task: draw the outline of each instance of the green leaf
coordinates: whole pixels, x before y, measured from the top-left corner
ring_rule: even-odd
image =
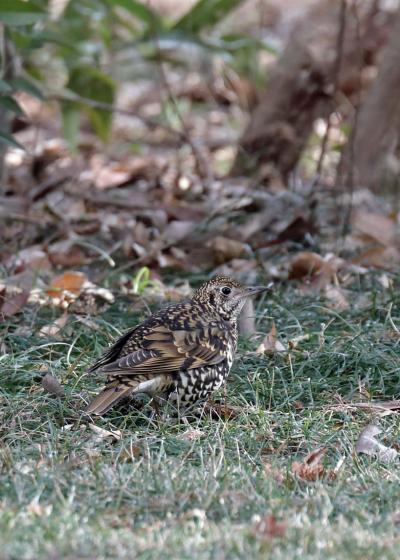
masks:
[[[148,28],[154,30],[160,30],[163,26],[161,18],[150,8],[142,3],[135,0],[107,0],[109,5],[124,8],[141,21],[146,24]]]
[[[243,34],[235,33],[231,33],[218,38],[208,38],[204,41],[206,46],[224,51],[224,50],[232,52],[239,51],[246,49],[264,50],[278,56],[279,50],[275,47],[265,40]]]
[[[39,88],[33,83],[25,78],[21,77],[18,77],[11,80],[10,79],[10,83],[15,90],[19,91],[23,91],[41,100],[45,100],[44,96]]]
[[[2,131],[0,131],[0,143],[12,146],[21,149],[25,151],[25,149],[19,142],[14,139],[14,137],[7,133]]]
[[[46,17],[45,11],[41,8],[33,3],[32,0],[28,2],[23,0],[0,0],[0,21],[11,26],[20,26],[32,24]]]
[[[86,65],[74,68],[71,73],[67,87],[72,91],[80,96],[80,97],[106,104],[112,106],[116,87],[114,81],[109,77],[95,68]],[[107,140],[110,130],[112,119],[112,111],[105,109],[93,107],[83,99],[80,103],[81,108],[85,111],[95,132],[103,141]]]
[[[132,279],[132,289],[134,294],[141,294],[147,286],[151,283],[150,278],[150,269],[145,266],[140,268],[136,274]]]
[[[71,150],[73,150],[76,148],[79,131],[80,121],[80,117],[81,111],[80,104],[73,102],[66,101],[61,104],[62,112],[62,127],[63,133],[69,145]]]
[[[173,27],[173,29],[190,33],[196,34],[203,30],[204,28],[213,26],[225,17],[244,0],[199,0]]]
[[[2,107],[9,111],[13,112],[14,113],[19,116],[24,116],[24,112],[20,105],[12,97],[8,96],[0,96],[0,107]]]
[[[12,92],[12,88],[9,83],[9,82],[3,79],[0,79],[0,92],[3,93],[10,93]]]

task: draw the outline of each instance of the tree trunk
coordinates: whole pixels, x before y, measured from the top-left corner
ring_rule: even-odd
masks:
[[[397,178],[399,174],[399,164],[391,166],[389,156],[393,154],[399,143],[400,125],[400,10],[399,10],[390,33],[389,41],[382,54],[382,58],[378,68],[378,75],[360,107],[357,126],[354,132],[353,151],[354,156],[352,163],[348,148],[344,157],[346,166],[353,164],[354,182],[377,191],[381,191],[386,182],[390,180],[390,175]]]
[[[270,78],[268,86],[240,141],[237,155],[232,171],[234,175],[253,173],[260,165],[264,166],[264,176],[277,177],[285,183],[289,174],[296,166],[317,118],[326,118],[337,106],[338,100],[333,98],[335,79],[339,89],[348,96],[353,94],[358,82],[359,65],[377,46],[377,38],[374,32],[371,2],[365,2],[362,8],[364,13],[355,15],[348,9],[343,13],[341,3],[330,0],[324,0],[314,5],[295,28],[289,41]],[[343,62],[339,75],[336,77],[338,65],[338,37],[342,31],[341,58]],[[368,42],[358,42],[360,29],[362,33],[368,33]]]

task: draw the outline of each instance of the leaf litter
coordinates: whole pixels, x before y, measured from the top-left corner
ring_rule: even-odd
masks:
[[[391,447],[386,446],[375,437],[383,432],[376,424],[368,424],[362,431],[357,441],[355,449],[356,453],[360,454],[364,454],[375,457],[380,461],[385,463],[389,463],[395,460],[400,456],[397,450]]]
[[[0,197],[0,211],[4,224],[0,232],[0,321],[18,315],[26,305],[58,307],[62,315],[40,329],[40,337],[58,337],[72,314],[92,330],[96,324],[90,317],[114,301],[116,295],[130,296],[136,306],[188,298],[192,293],[188,282],[171,286],[163,281],[164,271],[203,273],[207,270],[229,274],[251,284],[260,273],[268,278],[293,283],[298,293],[323,297],[330,308],[340,311],[348,309],[351,302],[346,287],[348,280],[373,268],[396,272],[400,264],[400,246],[398,236],[398,217],[376,195],[354,192],[357,208],[352,214],[349,233],[344,240],[344,251],[338,256],[337,244],[338,230],[336,223],[337,211],[345,208],[347,203],[323,193],[312,206],[308,203],[307,181],[301,182],[296,194],[283,187],[268,191],[245,177],[238,182],[217,172],[220,157],[232,158],[231,146],[220,146],[221,133],[232,139],[224,104],[233,94],[229,90],[214,99],[213,120],[222,124],[215,126],[209,116],[201,116],[202,129],[193,124],[193,133],[204,141],[202,148],[212,173],[206,187],[193,154],[188,153],[187,146],[179,147],[161,130],[155,130],[140,154],[107,152],[88,135],[75,154],[70,154],[59,137],[33,144],[34,160],[13,150],[9,151],[10,174],[6,197]],[[323,464],[326,448],[318,448],[302,461],[292,463],[292,474],[299,479],[313,481],[328,475]],[[255,352],[271,354],[287,351],[274,324]],[[281,531],[274,516],[267,516],[257,532],[270,538]],[[237,407],[214,402],[211,407],[217,416],[228,419],[241,414]],[[385,457],[394,453],[377,440],[375,431],[367,437],[371,452]],[[251,308],[241,326],[241,332],[251,336],[257,332]],[[97,438],[118,440],[121,434],[89,425]],[[200,91],[181,81],[179,95],[190,101]],[[56,378],[46,376],[42,383],[43,389],[54,394],[60,391]],[[117,275],[111,290],[104,280],[114,267],[127,267]],[[149,281],[139,288],[134,278],[146,266],[149,271]],[[397,402],[365,404],[375,409],[397,410]],[[133,137],[121,124],[114,134],[114,141]],[[380,281],[383,290],[391,289],[392,281],[385,271]],[[151,109],[151,96],[144,95],[139,102],[143,110]],[[305,333],[287,343],[291,349],[309,335]],[[211,149],[213,143],[219,146],[219,154]],[[200,92],[204,103],[210,96]]]

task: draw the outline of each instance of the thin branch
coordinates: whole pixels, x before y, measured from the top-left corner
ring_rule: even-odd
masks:
[[[201,177],[205,179],[208,185],[211,184],[213,177],[212,173],[206,159],[198,147],[196,142],[192,137],[185,121],[182,115],[174,94],[169,83],[161,57],[161,53],[157,38],[155,38],[155,43],[158,54],[160,75],[168,95],[168,97],[174,106],[175,112],[178,118],[182,128],[184,139],[191,149],[196,162],[197,171]]]
[[[347,0],[341,0],[339,13],[338,32],[336,42],[336,54],[335,63],[333,69],[333,86],[332,97],[335,101],[339,90],[340,79],[343,59],[343,54],[344,38],[346,26],[346,22]],[[330,133],[332,125],[332,113],[330,112],[326,120],[326,130],[321,143],[321,150],[316,169],[315,177],[310,190],[310,194],[313,193],[314,189],[319,185],[320,181]]]
[[[173,135],[182,141],[186,141],[186,134],[177,130],[170,126],[148,117],[144,117],[131,110],[118,107],[107,103],[94,100],[84,97],[74,93],[70,95],[60,94],[54,94],[47,97],[48,100],[63,101],[68,101],[80,103],[96,109],[99,109],[136,118],[143,122],[150,129],[160,128]]]
[[[359,112],[361,100],[362,82],[363,56],[363,51],[361,43],[361,38],[360,23],[356,9],[354,13],[356,25],[356,34],[358,47],[359,61],[357,76],[358,85],[357,83],[358,98],[355,107],[353,121],[353,125],[349,136],[348,145],[348,164],[346,167],[346,175],[344,178],[344,183],[347,187],[350,196],[350,200],[345,212],[342,225],[341,238],[341,249],[343,248],[348,231],[353,209],[353,196],[355,187],[354,180],[354,172],[355,150],[354,148],[359,119]],[[352,7],[355,7],[354,2]]]

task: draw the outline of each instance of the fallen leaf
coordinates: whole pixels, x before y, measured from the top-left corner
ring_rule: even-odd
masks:
[[[181,434],[180,433],[179,439],[181,439],[187,441],[194,441],[204,436],[204,432],[200,430],[194,429],[188,429],[188,430]]]
[[[248,245],[239,241],[222,236],[217,236],[207,242],[206,247],[210,248],[213,251],[215,260],[217,264],[221,264],[225,262],[251,254],[251,249]]]
[[[0,317],[0,321],[12,316],[18,313],[25,305],[28,301],[30,293],[30,291],[20,290],[18,291],[15,287],[13,290],[9,289],[4,290],[1,298]]]
[[[63,292],[69,292],[77,296],[81,293],[84,285],[88,281],[87,277],[84,273],[80,272],[71,271],[67,271],[53,279],[50,285],[46,291],[49,296],[58,298],[63,296]]]
[[[390,289],[393,285],[393,281],[387,276],[388,275],[384,273],[378,277],[378,280],[381,285],[384,289]]]
[[[361,210],[357,210],[352,213],[352,224],[355,231],[357,233],[364,239],[377,241],[385,246],[389,246],[393,244],[396,232],[396,223],[394,219],[384,215]]]
[[[22,271],[29,267],[30,270],[40,270],[49,269],[51,265],[47,255],[43,249],[37,245],[28,247],[20,251],[14,255],[6,262],[6,266],[13,270],[17,273]]]
[[[131,443],[129,447],[130,448],[126,448],[122,449],[122,450],[118,456],[119,461],[125,461],[132,462],[137,459],[143,455],[143,448],[138,445]]]
[[[0,196],[0,216],[8,217],[11,214],[19,214],[24,215],[28,211],[29,207],[29,200],[26,196],[25,198],[14,196]]]
[[[49,393],[58,396],[64,396],[65,392],[64,389],[60,383],[57,378],[48,373],[42,378],[41,384],[44,390],[45,390]]]
[[[174,220],[169,223],[165,229],[164,234],[164,238],[170,243],[176,243],[180,241],[193,232],[196,223],[192,221]]]
[[[305,277],[310,277],[314,276],[321,271],[325,264],[324,260],[321,256],[317,254],[312,252],[305,251],[296,255],[291,261],[289,267],[289,272],[288,279],[302,279]]]
[[[68,312],[77,315],[94,315],[104,310],[107,304],[110,304],[114,302],[114,296],[110,290],[96,286],[88,281],[84,283],[82,292],[73,302],[72,300],[68,306]]]
[[[327,449],[326,447],[322,447],[316,449],[309,454],[305,458],[302,462],[293,462],[292,467],[292,472],[296,477],[306,481],[315,481],[323,476],[325,472],[325,469],[321,462],[326,453]]]
[[[311,213],[308,215],[300,215],[296,217],[280,231],[275,239],[259,244],[258,247],[264,247],[282,243],[289,241],[301,243],[304,241],[307,236],[314,235],[317,231],[314,217]]]
[[[352,264],[359,265],[366,267],[371,267],[389,270],[392,271],[398,271],[400,260],[400,251],[393,247],[387,247],[379,246],[370,248],[360,253],[360,254],[351,260]]]
[[[117,441],[121,439],[122,437],[122,432],[119,430],[109,431],[102,428],[94,424],[89,424],[89,428],[94,432],[96,441],[97,440],[101,440],[109,438],[111,438]]]
[[[393,401],[373,402],[366,402],[352,403],[350,406],[358,408],[362,408],[380,411],[396,411],[400,410],[400,400],[391,400]]]
[[[39,337],[56,337],[61,329],[65,326],[68,320],[68,316],[66,312],[57,319],[51,323],[42,327],[39,331]]]
[[[329,300],[329,307],[338,311],[342,311],[349,308],[349,303],[342,289],[339,287],[330,284],[325,287],[324,292],[325,297]]]
[[[216,402],[210,399],[204,406],[204,412],[210,414],[212,418],[220,419],[229,420],[238,416],[243,412],[243,407],[235,406],[221,402]]]
[[[270,514],[266,514],[260,519],[256,519],[253,529],[253,534],[258,538],[269,540],[275,538],[281,538],[285,536],[287,529],[287,523],[282,521],[279,522],[274,515]]]
[[[388,447],[378,441],[375,436],[381,433],[382,431],[379,427],[374,424],[368,424],[362,431],[356,444],[356,452],[366,454],[370,456],[376,456],[381,461],[387,463],[396,459],[399,454],[395,449]]]
[[[256,350],[256,353],[260,354],[267,353],[272,354],[278,352],[284,352],[288,349],[278,340],[277,330],[274,322],[272,324],[270,332],[266,335],[261,343]]]
[[[91,159],[90,163],[91,169],[86,171],[82,174],[81,179],[93,181],[95,186],[100,190],[104,190],[123,186],[129,183],[142,179],[149,181],[155,181],[162,175],[166,168],[167,164],[164,158],[147,155],[142,156],[138,155],[129,158],[124,161],[112,162],[104,162],[104,157],[96,154]]]

